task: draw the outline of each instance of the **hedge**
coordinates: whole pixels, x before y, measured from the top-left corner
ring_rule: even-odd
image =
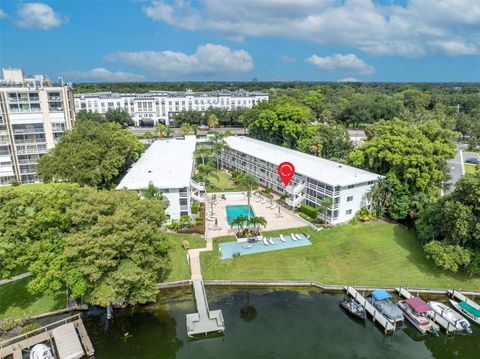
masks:
[[[305,214],[315,219],[316,218],[318,213],[318,209],[308,205],[302,204],[299,209],[300,212]]]

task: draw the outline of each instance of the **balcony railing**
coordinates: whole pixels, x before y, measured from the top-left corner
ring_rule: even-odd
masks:
[[[306,187],[306,183],[305,182],[301,182],[295,186],[290,185],[286,187],[286,189],[287,193],[296,195],[297,194],[301,192]]]
[[[192,187],[197,190],[201,191],[205,191],[205,182],[197,182],[193,180],[191,180],[191,187]]]
[[[205,196],[199,195],[193,192],[192,193],[191,195],[192,199],[193,199],[199,202],[204,203],[205,201]]]
[[[292,200],[291,198],[287,198],[286,201],[287,205],[295,207],[297,207],[302,203],[305,198],[303,195],[302,196],[296,197],[296,198]]]

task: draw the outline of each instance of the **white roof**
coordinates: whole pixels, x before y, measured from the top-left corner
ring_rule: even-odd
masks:
[[[196,144],[195,136],[186,136],[185,139],[174,139],[158,140],[153,143],[127,173],[116,188],[121,189],[125,188],[137,190],[147,188],[150,182],[157,188],[177,188],[190,187],[190,183],[194,159],[195,144]]]
[[[75,328],[73,323],[68,323],[56,328],[52,332],[60,359],[78,359],[83,357],[85,353],[82,347]]]
[[[345,186],[372,181],[378,180],[381,176],[377,174],[343,164],[293,150],[272,144],[247,137],[241,136],[231,136],[225,139],[230,148],[260,159],[273,164],[278,165],[285,161],[291,162],[295,168],[295,172],[306,176],[332,186]]]

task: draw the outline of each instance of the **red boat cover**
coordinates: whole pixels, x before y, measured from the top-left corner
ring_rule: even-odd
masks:
[[[429,311],[432,310],[430,306],[424,301],[421,298],[417,297],[410,297],[412,298],[406,300],[406,303],[417,313],[424,313]]]

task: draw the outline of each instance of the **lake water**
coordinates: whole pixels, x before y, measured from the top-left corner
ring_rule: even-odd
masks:
[[[437,337],[429,335],[421,336],[407,323],[392,336],[384,336],[383,332],[369,320],[364,324],[351,318],[338,307],[338,301],[344,295],[323,293],[315,290],[294,290],[240,289],[206,287],[211,309],[222,309],[226,328],[225,336],[189,342],[186,337],[185,314],[195,311],[192,291],[184,289],[170,290],[162,293],[161,299],[155,304],[122,310],[116,310],[114,319],[107,323],[104,312],[90,313],[84,320],[95,348],[97,359],[143,358],[147,359],[186,358],[204,359],[213,358],[283,358],[287,359],[316,358],[478,358],[480,351],[480,326],[474,326],[472,335],[447,336],[442,333]]]

